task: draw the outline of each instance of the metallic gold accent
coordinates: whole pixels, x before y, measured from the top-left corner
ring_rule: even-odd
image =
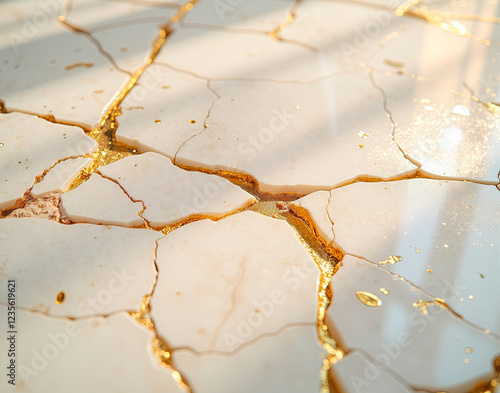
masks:
[[[65,293],[61,291],[61,292],[58,293],[55,299],[55,303],[58,304],[58,305],[63,303],[65,299]]]
[[[390,264],[392,265],[402,260],[403,258],[399,256],[391,255],[393,256],[389,256],[388,259],[381,261],[378,262],[378,265]]]
[[[364,304],[370,307],[378,307],[382,305],[382,302],[380,298],[379,298],[375,295],[369,292],[365,291],[357,291],[356,294],[357,298]]]

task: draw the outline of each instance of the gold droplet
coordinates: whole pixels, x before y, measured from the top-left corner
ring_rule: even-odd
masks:
[[[391,264],[391,265],[396,263],[402,260],[403,258],[399,256],[391,255],[393,256],[389,256],[389,258],[385,260],[381,261],[378,262],[379,265],[387,264]]]
[[[388,295],[389,293],[389,291],[385,288],[380,288],[380,290],[384,295]]]
[[[363,148],[366,147],[362,144],[358,144],[358,148]]]
[[[0,147],[3,147],[4,145],[4,143],[0,143]]]
[[[429,268],[428,267],[427,272],[432,273],[433,271],[433,270]]]
[[[369,292],[363,291],[357,291],[356,294],[357,298],[364,304],[370,307],[377,307],[381,306],[382,302],[377,296]]]
[[[468,347],[466,349],[465,347],[465,352],[468,353],[472,353],[473,352],[472,348]]]
[[[155,123],[161,123],[161,119],[157,119],[156,118]]]
[[[190,122],[192,124],[196,123],[196,121],[191,119]]]
[[[469,295],[468,297],[471,301],[473,299],[473,295]]]
[[[55,303],[59,305],[60,304],[64,302],[65,298],[65,293],[61,291],[61,292],[58,293],[55,300]]]

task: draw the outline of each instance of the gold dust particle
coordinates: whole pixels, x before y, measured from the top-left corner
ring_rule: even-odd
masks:
[[[60,304],[64,302],[65,298],[65,293],[61,291],[61,292],[58,293],[56,297],[55,302],[56,304]]]
[[[471,301],[473,299],[473,295],[469,295],[468,297]]]
[[[417,254],[418,253],[421,253],[421,250],[420,249],[416,249]]]
[[[362,144],[358,144],[358,148],[363,148],[366,147]]]
[[[391,264],[391,265],[396,263],[402,260],[403,258],[399,256],[396,256],[392,255],[394,256],[389,256],[389,258],[385,260],[381,261],[378,262],[379,265],[387,264]]]
[[[196,121],[191,119],[190,122],[192,124],[196,123]]]
[[[469,359],[465,358],[464,361],[464,363],[468,363],[469,361]]]
[[[295,109],[299,110],[300,108],[301,107],[297,105],[296,107],[295,105]]]
[[[380,290],[384,295],[388,295],[389,293],[389,291],[385,288],[380,288]]]
[[[427,272],[432,273],[433,271],[433,270],[429,268],[428,267]]]
[[[363,291],[357,291],[356,294],[357,298],[364,304],[370,307],[377,307],[381,306],[382,302],[377,296],[369,292]]]
[[[4,143],[0,143],[0,147],[3,147],[4,145]]]
[[[362,131],[359,131],[358,134],[359,137],[364,138],[368,138],[370,135]]]
[[[466,349],[465,347],[465,352],[468,353],[469,353],[473,352],[472,348],[468,347]]]
[[[155,123],[161,123],[161,119],[157,119],[156,118]]]

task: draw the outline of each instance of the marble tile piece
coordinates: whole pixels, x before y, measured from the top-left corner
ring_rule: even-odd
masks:
[[[188,71],[207,78],[235,79],[239,78],[250,79],[257,79],[261,78],[279,80],[309,81],[343,70],[337,63],[324,62],[320,53],[309,47],[303,45],[278,41],[266,34],[237,32],[224,29],[185,27],[179,27],[170,37],[155,61],[168,64],[176,68]]]
[[[385,41],[379,50],[372,51],[368,64],[377,70],[421,76],[433,83],[442,85],[468,95],[473,94],[483,101],[498,101],[497,97],[500,93],[500,77],[498,73],[498,63],[500,59],[500,50],[498,45],[500,41],[500,28],[495,24],[454,20],[449,22],[457,24],[457,28],[467,30],[477,36],[491,41],[491,45],[486,45],[474,39],[440,29],[438,26],[428,23],[419,18],[405,17],[390,25],[394,30],[391,38]],[[467,2],[471,5],[476,4],[478,9],[471,13],[479,15],[483,12],[481,8],[488,7],[487,2]],[[446,9],[445,2],[437,2],[440,8]],[[459,12],[464,12],[461,7],[457,7]],[[493,16],[486,11],[485,15]]]
[[[209,90],[207,81],[182,72],[175,71],[164,65],[153,64],[144,73],[139,80],[137,85],[129,94],[122,103],[122,115],[118,118],[119,124],[116,134],[117,140],[137,147],[142,151],[156,151],[167,155],[172,159],[175,155],[177,150],[186,140],[204,130],[205,119],[217,97],[215,93]]]
[[[293,0],[239,0],[235,1],[231,1],[199,2],[193,10],[187,14],[183,21],[183,24],[199,24],[207,26],[234,28],[264,32],[272,32],[287,20],[288,13],[294,2]]]
[[[94,173],[89,179],[73,190],[62,195],[60,206],[61,214],[67,217],[74,222],[85,222],[95,224],[102,224],[124,226],[140,225],[144,223],[143,219],[139,215],[144,206],[139,202],[133,202],[123,191],[120,186],[111,181],[104,178],[98,174]]]
[[[9,3],[4,7],[0,19],[1,30],[6,32],[0,39],[0,58],[5,59],[0,66],[0,96],[8,109],[18,109],[44,115],[53,115],[59,120],[64,120],[84,125],[90,128],[98,123],[101,112],[114,95],[127,80],[128,75],[114,69],[107,59],[100,54],[97,49],[84,35],[71,32],[56,20],[62,11],[62,3],[23,0]]]
[[[255,202],[254,197],[226,180],[217,176],[194,172],[189,172],[174,166],[169,158],[156,153],[146,153],[139,155],[131,156],[104,167],[100,168],[100,172],[105,176],[116,180],[132,199],[142,201],[146,208],[142,216],[154,227],[158,227],[179,222],[191,216],[198,215],[220,217]]]
[[[343,348],[360,348],[377,361],[383,367],[387,367],[411,386],[426,390],[444,390],[451,393],[469,391],[479,382],[489,381],[493,376],[493,360],[500,355],[500,341],[492,336],[474,328],[448,311],[436,305],[427,305],[424,312],[414,305],[433,300],[401,280],[395,280],[384,270],[361,259],[348,256],[343,260],[344,264],[332,278],[333,301],[327,312],[326,322],[336,337],[341,337]],[[364,291],[378,298],[379,306],[368,306],[358,299],[358,291]],[[385,296],[380,288],[384,289],[389,293]]]
[[[71,9],[66,18],[68,22],[87,31],[98,41],[102,48],[113,60],[120,69],[132,72],[144,65],[152,49],[152,43],[158,36],[160,26],[166,24],[177,10],[177,6],[166,7],[159,4],[146,4],[149,6],[143,6],[139,3],[131,3],[97,0],[77,0],[72,3]],[[99,8],[99,13],[94,12]]]
[[[161,236],[155,231],[83,224],[65,225],[52,221],[30,218],[0,219],[0,233],[3,239],[0,259],[3,263],[3,273],[0,279],[0,285],[6,285],[7,278],[15,277],[22,285],[22,296],[19,296],[17,306],[59,316],[87,316],[106,314],[118,310],[137,310],[143,296],[150,292],[156,276],[154,263],[155,251],[155,241]],[[64,302],[57,304],[56,299],[60,292],[64,292]],[[50,279],[40,279],[40,277],[50,277]]]
[[[121,313],[105,319],[99,318],[77,321],[49,318],[40,315],[19,311],[17,315],[19,330],[17,337],[17,378],[15,387],[5,383],[2,391],[27,393],[36,392],[49,392],[58,393],[69,392],[82,393],[92,391],[102,391],[130,393],[141,391],[161,391],[167,393],[183,393],[182,389],[178,388],[169,371],[159,366],[150,349],[152,333],[140,327],[128,315]],[[4,356],[0,362],[4,369],[8,357]],[[21,297],[23,291],[21,282],[18,290]]]
[[[177,153],[176,161],[181,164],[214,169],[225,169],[251,175],[258,181],[261,190],[274,193],[281,192],[309,193],[321,187],[332,187],[354,179],[359,176],[370,176],[387,179],[394,176],[416,172],[416,166],[406,160],[391,139],[392,127],[383,108],[382,97],[372,86],[365,72],[359,72],[329,78],[308,84],[262,82],[213,82],[212,86],[221,97],[215,104],[207,120],[208,128],[202,133],[188,141]]]
[[[309,211],[326,242],[332,242],[332,220],[335,243],[346,252],[380,264],[383,268],[400,275],[433,296],[445,299],[447,304],[467,320],[500,335],[500,315],[486,310],[495,310],[499,308],[500,289],[497,284],[500,278],[498,242],[499,236],[498,222],[500,218],[498,191],[495,187],[464,182],[415,179],[388,183],[360,183],[331,191],[332,195],[328,204],[329,193],[325,192],[312,194],[295,203]],[[400,256],[402,260],[393,264],[385,262],[391,256]]]
[[[415,391],[405,383],[403,383],[397,379],[393,378],[383,366],[375,365],[369,357],[359,350],[353,350],[344,356],[341,361],[332,366],[330,373],[332,379],[340,391],[346,393],[384,393],[388,392],[395,393],[414,393]]]
[[[72,183],[83,169],[87,168],[92,162],[92,158],[79,157],[62,161],[56,165],[44,176],[43,180],[35,184],[30,192],[35,198],[49,192],[66,192]]]
[[[310,392],[318,392],[321,386],[320,371],[325,352],[318,343],[315,325],[307,327],[295,327],[287,329],[276,336],[263,338],[243,348],[230,356],[223,356],[215,354],[199,355],[186,350],[175,351],[173,356],[176,366],[191,383],[193,390],[200,393],[236,392],[247,393],[260,392],[264,393],[283,392],[295,393]]]
[[[0,169],[0,209],[4,209],[14,204],[35,181],[35,177],[40,175],[58,161],[73,156],[80,156],[94,151],[97,146],[96,142],[84,134],[82,129],[78,127],[55,124],[31,115],[16,113],[0,114]],[[44,146],[43,150],[40,146]]]
[[[316,323],[317,297],[316,288],[319,276],[319,270],[290,227],[284,222],[246,211],[217,222],[205,220],[192,223],[169,234],[159,242],[157,262],[159,270],[158,282],[151,302],[152,314],[158,333],[168,339],[172,347],[187,346],[197,351],[215,350],[229,352],[262,335],[276,332],[287,324],[300,323]]]
[[[406,154],[422,164],[422,169],[436,175],[486,181],[498,184],[498,172],[500,168],[500,157],[497,152],[500,148],[500,113],[491,113],[486,106],[465,98],[461,98],[445,89],[437,87],[431,83],[404,76],[391,76],[375,73],[374,78],[377,84],[384,90],[387,97],[387,105],[396,124],[395,140]]]

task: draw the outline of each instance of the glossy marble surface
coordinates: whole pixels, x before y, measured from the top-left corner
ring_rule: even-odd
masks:
[[[500,6],[494,0],[463,1],[194,0],[189,2],[158,0],[6,0],[0,4],[0,368],[13,364],[16,372],[0,376],[0,391],[46,393],[75,391],[201,393],[229,392],[408,393],[492,393],[500,383],[500,228],[500,104]]]

